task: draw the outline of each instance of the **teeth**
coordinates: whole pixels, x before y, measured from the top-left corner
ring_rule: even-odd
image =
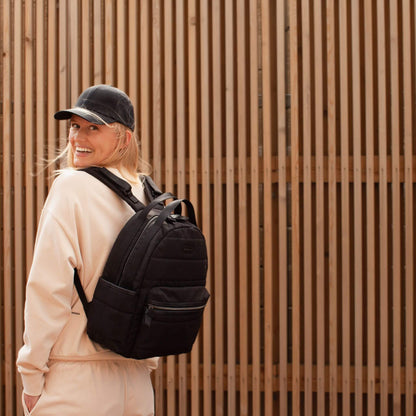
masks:
[[[90,153],[93,151],[90,149],[86,148],[76,147],[76,152]]]

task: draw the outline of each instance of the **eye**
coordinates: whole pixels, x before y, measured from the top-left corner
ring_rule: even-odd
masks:
[[[98,126],[93,124],[89,126],[89,129],[94,131],[97,130],[98,130]]]
[[[72,129],[78,129],[80,128],[79,124],[75,123],[76,122],[71,122],[70,127]]]

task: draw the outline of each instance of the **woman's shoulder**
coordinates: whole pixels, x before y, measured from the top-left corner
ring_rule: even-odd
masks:
[[[55,179],[54,183],[58,183],[58,184],[62,183],[69,184],[73,183],[82,182],[85,178],[89,176],[87,173],[81,170],[70,168],[66,168],[59,171],[57,176]]]
[[[97,180],[91,175],[83,170],[76,169],[72,168],[66,168],[61,170],[60,171],[54,182],[61,183],[68,185],[75,184],[80,184],[84,183],[89,177],[93,182]],[[132,177],[128,178],[119,170],[115,168],[109,167],[106,169],[113,174],[128,182],[133,183],[141,183],[142,179],[140,175],[137,174],[135,178]]]
[[[57,194],[61,196],[71,197],[72,198],[77,195],[81,195],[85,193],[91,192],[91,184],[92,186],[91,176],[87,173],[81,170],[71,169],[67,168],[61,170],[58,175],[55,179],[50,190],[49,194]]]
[[[65,199],[69,199],[74,200],[82,198],[83,201],[86,197],[91,203],[94,198],[98,198],[100,200],[104,198],[107,199],[111,196],[117,198],[115,194],[103,183],[92,175],[82,170],[72,169],[62,169],[54,182],[50,191],[51,194],[62,196]],[[133,189],[133,192],[141,201],[143,197],[143,186],[142,181],[138,179],[137,183],[130,182],[116,169],[112,168],[108,168],[108,170],[117,176],[129,182]]]
[[[84,210],[88,207],[95,207],[110,203],[112,199],[117,200],[118,198],[109,188],[94,177],[86,172],[81,170],[67,168],[60,171],[54,181],[49,191],[45,206],[51,211],[56,212],[63,212]]]
[[[48,193],[44,206],[44,213],[49,212],[56,218],[70,218],[72,214],[80,204],[88,198],[87,188],[88,188],[86,181],[88,180],[86,173],[72,169],[62,169],[56,176]]]

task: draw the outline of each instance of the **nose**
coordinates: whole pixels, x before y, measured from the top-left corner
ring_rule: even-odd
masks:
[[[85,140],[87,137],[87,132],[85,131],[81,128],[77,129],[71,129],[70,132],[70,138],[73,140],[78,140],[76,141]]]

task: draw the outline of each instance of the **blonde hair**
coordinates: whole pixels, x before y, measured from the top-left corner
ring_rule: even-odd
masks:
[[[151,166],[140,157],[140,145],[138,136],[127,127],[119,123],[115,123],[107,124],[108,127],[114,128],[117,138],[117,144],[114,150],[110,156],[100,164],[100,166],[107,167],[114,167],[120,170],[120,173],[128,180],[134,183],[138,181],[138,174],[144,174],[149,175],[151,172]],[[66,159],[67,167],[76,169],[74,162],[74,156],[73,149],[70,143],[68,142],[67,146],[56,159]],[[128,131],[131,135],[131,140],[126,144]]]

